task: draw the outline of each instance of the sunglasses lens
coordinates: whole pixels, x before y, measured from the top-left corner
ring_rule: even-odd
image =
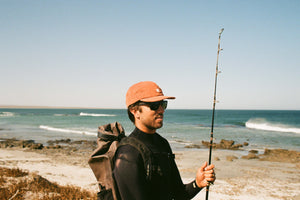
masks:
[[[165,110],[167,107],[168,102],[166,101],[162,101],[162,105],[161,103],[163,109]]]
[[[153,102],[155,103],[150,103],[150,109],[153,110],[157,110],[158,109],[160,105],[159,102]]]
[[[161,102],[156,102],[150,103],[150,109],[153,110],[157,110],[161,105],[164,110],[167,108],[167,101],[159,101]]]
[[[157,102],[140,102],[140,105],[145,105],[149,106],[151,110],[156,111],[158,108],[159,110],[159,108],[161,105],[164,110],[168,107],[167,106],[168,102],[166,101],[161,101]]]

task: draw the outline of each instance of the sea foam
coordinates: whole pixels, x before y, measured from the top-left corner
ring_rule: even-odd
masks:
[[[100,117],[110,117],[115,116],[117,115],[109,114],[102,114],[88,113],[81,112],[79,115],[81,116],[85,116]]]
[[[268,121],[262,118],[256,118],[248,120],[245,124],[246,127],[252,129],[264,130],[268,131],[283,132],[300,133],[300,128],[292,127],[289,126],[284,124],[268,122]]]
[[[83,134],[88,135],[96,135],[96,133],[89,132],[85,131],[81,131],[68,129],[58,128],[52,127],[50,126],[40,125],[39,128],[42,129],[50,131],[60,132],[67,133]]]
[[[11,112],[0,112],[0,117],[11,117],[15,116],[15,114]]]

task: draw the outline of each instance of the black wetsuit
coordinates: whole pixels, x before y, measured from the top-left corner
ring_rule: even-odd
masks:
[[[113,173],[120,195],[123,200],[163,200],[176,199],[184,200],[193,198],[201,189],[197,187],[194,181],[188,184],[183,184],[176,164],[174,160],[173,153],[167,140],[158,134],[147,134],[136,128],[129,137],[135,137],[146,144],[153,154],[154,161],[153,163],[151,179],[149,180],[146,179],[146,173],[142,157],[137,149],[129,145],[121,146],[116,153],[115,167]]]

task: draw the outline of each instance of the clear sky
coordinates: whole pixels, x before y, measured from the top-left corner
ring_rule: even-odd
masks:
[[[222,72],[219,76],[217,89],[218,109],[300,109],[300,0],[253,0],[249,1],[235,0],[208,1],[192,0],[141,1],[73,0],[66,1],[56,0],[0,0],[0,105],[55,106],[115,108],[125,108],[125,95],[129,86],[139,81],[150,80],[157,82],[161,87],[166,95],[177,96],[176,100],[168,103],[170,108],[180,108],[211,109],[212,105],[218,38],[218,34],[221,28],[225,29],[222,35],[221,46],[224,50],[220,55],[219,68]]]

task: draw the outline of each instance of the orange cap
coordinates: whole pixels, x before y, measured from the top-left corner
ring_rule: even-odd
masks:
[[[166,99],[175,99],[175,97],[165,96],[164,95],[161,88],[155,83],[151,81],[142,81],[144,82],[140,82],[133,85],[128,89],[126,96],[126,105],[127,107],[137,102],[137,101],[152,102],[160,101]]]

